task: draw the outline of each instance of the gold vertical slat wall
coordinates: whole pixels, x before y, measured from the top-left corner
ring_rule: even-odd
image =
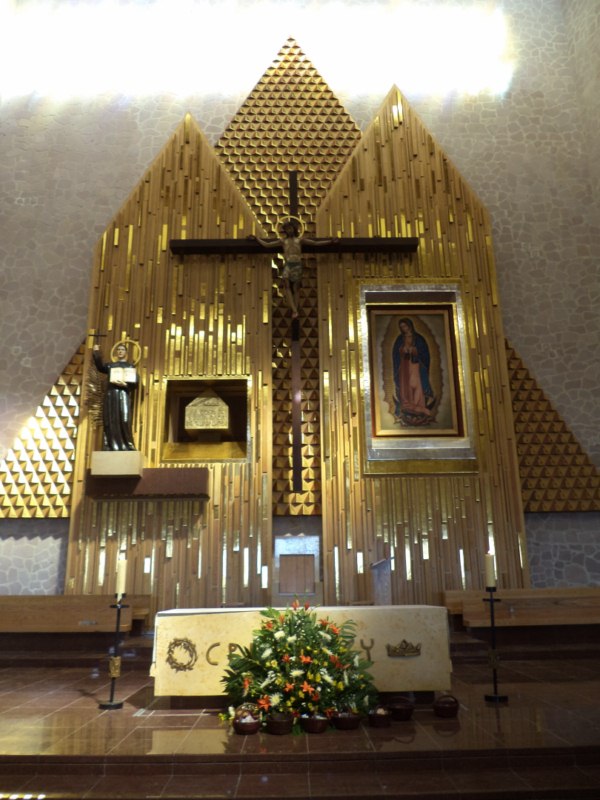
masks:
[[[393,89],[319,210],[317,217],[317,236],[415,236],[420,239],[417,256],[370,257],[346,255],[320,266],[319,301],[323,411],[323,497],[324,563],[328,568],[325,603],[367,602],[371,596],[368,564],[390,558],[392,603],[438,603],[443,590],[484,587],[484,557],[493,538],[500,586],[527,586],[522,509],[501,318],[499,313],[489,222],[484,209],[397,91]],[[474,411],[473,439],[477,456],[475,472],[461,474],[448,467],[428,475],[426,463],[402,474],[362,476],[361,356],[359,339],[360,313],[357,300],[359,283],[371,281],[402,285],[459,281],[464,302],[468,359],[466,390],[471,393]],[[359,559],[365,564],[362,574],[357,568]]]
[[[271,545],[270,482],[264,479],[270,469],[271,433],[271,324],[264,298],[271,293],[271,269],[262,258],[256,265],[250,257],[173,257],[168,249],[170,238],[236,238],[262,232],[251,211],[193,120],[187,116],[107,229],[96,248],[88,328],[108,334],[101,340],[105,359],[114,343],[125,337],[140,343],[141,359],[137,367],[140,381],[134,408],[134,439],[145,460],[145,467],[207,466],[209,471],[208,501],[192,498],[94,501],[85,495],[85,477],[92,451],[101,449],[101,431],[86,416],[80,425],[67,572],[66,591],[76,593],[114,593],[116,564],[120,554],[128,556],[127,591],[153,595],[153,610],[177,606],[261,605],[267,601],[264,568],[269,568]],[[161,462],[165,428],[167,379],[202,379],[246,379],[248,387],[248,460],[183,463]]]

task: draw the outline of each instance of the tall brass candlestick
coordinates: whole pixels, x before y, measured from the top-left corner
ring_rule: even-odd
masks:
[[[123,701],[114,701],[116,681],[121,673],[121,658],[119,654],[120,644],[120,625],[121,609],[129,607],[121,603],[125,596],[125,591],[116,593],[116,603],[110,606],[116,609],[116,617],[115,636],[113,654],[109,660],[109,674],[111,681],[109,700],[99,704],[99,708],[111,710],[119,709],[123,707]]]
[[[496,649],[496,632],[494,607],[496,602],[500,602],[500,600],[495,598],[496,587],[494,585],[485,587],[489,594],[489,598],[484,598],[483,602],[489,602],[490,612],[491,645],[489,653],[490,664],[492,668],[493,682],[493,693],[484,695],[484,699],[488,702],[499,704],[508,702],[508,696],[498,694],[497,666],[499,662],[498,655]]]

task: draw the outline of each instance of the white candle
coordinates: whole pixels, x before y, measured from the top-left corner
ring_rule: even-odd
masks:
[[[126,584],[127,562],[127,558],[119,558],[117,563],[116,586],[116,590],[117,600],[120,600],[125,593]]]
[[[493,554],[487,553],[485,556],[485,566],[486,588],[492,588],[496,587],[495,559]]]

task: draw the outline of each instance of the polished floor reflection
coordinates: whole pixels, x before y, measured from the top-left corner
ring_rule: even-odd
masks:
[[[98,705],[110,698],[110,680],[102,670],[78,667],[7,667],[0,669],[0,798],[217,798],[396,798],[600,798],[600,658],[570,658],[504,662],[498,674],[502,693],[510,697],[507,706],[490,706],[483,697],[492,690],[490,669],[483,664],[455,663],[452,692],[461,701],[458,718],[447,720],[435,716],[429,705],[418,705],[410,722],[395,722],[387,729],[375,729],[363,724],[355,733],[331,730],[319,735],[273,736],[261,733],[253,736],[236,736],[211,709],[172,709],[164,699],[153,697],[152,679],[141,669],[125,672],[116,683],[115,699],[125,701],[122,710],[102,710]]]

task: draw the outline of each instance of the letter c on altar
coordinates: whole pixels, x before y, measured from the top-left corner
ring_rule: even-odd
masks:
[[[210,645],[206,652],[206,659],[207,663],[214,666],[218,666],[218,662],[216,661],[211,660],[210,655],[213,649],[214,649],[220,646],[219,642],[216,643],[211,645]]]

